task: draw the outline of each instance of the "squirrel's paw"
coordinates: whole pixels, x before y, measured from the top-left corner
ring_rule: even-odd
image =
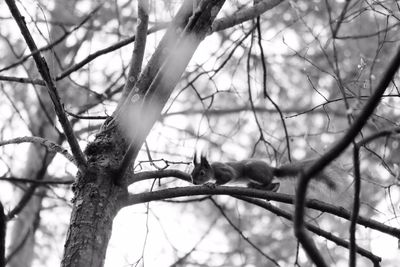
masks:
[[[279,190],[280,184],[281,183],[271,183],[269,188],[267,190],[274,192],[277,192]]]
[[[212,188],[212,189],[216,188],[217,185],[216,184],[211,182],[206,182],[208,183],[205,183],[202,185],[208,188]]]

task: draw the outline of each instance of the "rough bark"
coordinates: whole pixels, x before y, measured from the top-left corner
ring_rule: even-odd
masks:
[[[4,209],[2,204],[0,201],[0,267],[5,267],[5,247],[6,229],[6,217],[4,213]]]
[[[106,130],[97,135],[95,141],[88,145],[84,153],[88,156],[88,166],[85,173],[78,173],[77,181],[73,188],[75,195],[73,202],[73,210],[71,215],[70,226],[67,235],[62,266],[68,267],[79,266],[103,266],[108,242],[111,235],[112,225],[113,220],[120,208],[118,200],[126,195],[126,187],[114,184],[115,172],[121,161],[128,144],[118,127]]]

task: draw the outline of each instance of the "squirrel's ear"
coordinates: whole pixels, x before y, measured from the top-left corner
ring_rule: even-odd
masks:
[[[197,154],[195,150],[193,158],[193,163],[195,166],[199,164],[197,161]]]
[[[206,158],[206,156],[202,155],[201,156],[201,165],[208,166],[210,166]]]

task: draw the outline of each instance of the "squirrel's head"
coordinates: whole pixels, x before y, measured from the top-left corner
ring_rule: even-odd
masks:
[[[213,178],[213,171],[211,166],[204,155],[201,155],[200,160],[200,162],[197,161],[196,153],[195,152],[193,161],[194,165],[194,168],[191,174],[192,182],[196,185],[203,184],[207,182],[211,179]]]

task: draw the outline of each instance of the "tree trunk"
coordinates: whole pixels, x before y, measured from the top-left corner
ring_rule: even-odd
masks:
[[[110,238],[111,234],[113,220],[120,208],[119,203],[119,199],[127,195],[126,187],[114,183],[116,174],[115,171],[118,167],[126,150],[127,144],[118,127],[114,127],[97,135],[95,141],[86,148],[85,153],[88,157],[88,166],[86,172],[77,174],[77,182],[73,186],[73,190],[75,194],[73,201],[73,209],[65,245],[64,257],[62,261],[62,266],[68,267],[95,266],[103,266],[108,242]]]

